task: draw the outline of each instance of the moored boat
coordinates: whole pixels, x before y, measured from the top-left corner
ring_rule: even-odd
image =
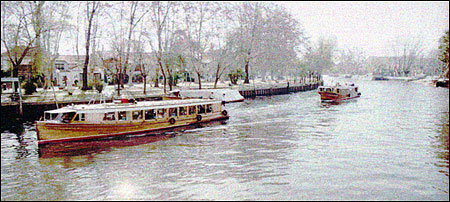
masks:
[[[340,85],[339,83],[333,86],[319,86],[319,91],[320,97],[322,102],[339,102],[359,97],[362,95],[359,91],[358,93],[358,87],[353,84],[347,85]]]
[[[203,99],[188,99],[184,100],[171,100],[155,101],[133,102],[129,103],[125,102],[119,102],[98,104],[78,105],[72,105],[53,110],[45,111],[43,119],[36,122],[36,128],[38,140],[38,144],[98,138],[132,134],[168,129],[176,127],[189,125],[201,122],[207,122],[215,120],[228,119],[229,117],[227,111],[222,109],[222,102],[219,100]]]
[[[207,98],[220,100],[226,103],[235,102],[242,102],[244,101],[244,97],[240,94],[238,90],[228,89],[204,89],[186,90],[182,89],[184,90],[175,90],[170,92],[166,95],[163,96],[163,100],[181,99],[202,98]]]

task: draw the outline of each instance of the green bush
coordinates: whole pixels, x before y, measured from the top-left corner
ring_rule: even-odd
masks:
[[[104,87],[103,83],[102,82],[98,80],[94,80],[92,83],[88,84],[88,88],[91,89],[95,88],[99,93],[101,93]]]
[[[235,70],[230,72],[228,75],[229,78],[232,84],[237,84],[237,81],[240,79],[244,78],[245,74],[241,69],[235,69]]]
[[[25,91],[26,96],[27,95],[30,95],[35,92],[36,92],[37,87],[36,83],[29,79],[26,79],[22,85],[22,87]]]

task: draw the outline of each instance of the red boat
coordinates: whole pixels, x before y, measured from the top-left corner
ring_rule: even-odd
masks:
[[[360,97],[362,93],[358,92],[358,87],[353,84],[347,85],[348,84],[342,85],[339,84],[339,83],[334,86],[319,86],[319,93],[321,97],[321,101],[324,102],[340,102]]]

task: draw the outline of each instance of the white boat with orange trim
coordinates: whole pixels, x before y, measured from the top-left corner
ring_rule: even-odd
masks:
[[[352,83],[348,85],[346,84],[341,86],[338,82],[336,85],[332,86],[320,86],[318,87],[320,96],[322,102],[340,102],[360,97],[362,93],[358,92],[358,87],[356,86]]]
[[[199,89],[191,90],[183,89],[181,90],[175,90],[168,93],[167,95],[163,96],[163,100],[180,99],[200,98],[204,98],[217,99],[222,101],[226,103],[235,102],[242,102],[244,101],[244,97],[240,94],[238,90],[230,89]]]
[[[215,120],[228,119],[229,117],[227,111],[222,109],[222,101],[209,99],[188,99],[184,100],[174,100],[131,102],[129,103],[124,101],[111,103],[72,105],[53,110],[45,111],[43,119],[35,123],[37,132],[38,144],[70,141],[88,139],[100,138],[148,132],[152,131],[168,129],[176,127],[189,125],[201,122],[207,122]]]

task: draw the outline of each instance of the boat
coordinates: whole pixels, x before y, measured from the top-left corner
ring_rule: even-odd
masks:
[[[163,100],[185,99],[198,98],[207,98],[220,100],[224,102],[225,103],[238,102],[242,102],[244,101],[244,97],[240,94],[238,90],[228,89],[204,89],[186,90],[182,89],[184,90],[174,90],[163,96]]]
[[[110,137],[123,135],[138,134],[184,126],[229,118],[228,112],[222,109],[222,104],[221,100],[205,99],[166,100],[156,101],[128,102],[123,100],[111,103],[92,104],[70,105],[57,109],[45,111],[43,118],[35,123],[37,134],[38,144],[54,143],[61,142]]]
[[[336,85],[332,86],[320,86],[318,87],[320,96],[322,102],[339,102],[352,99],[357,98],[361,96],[361,92],[358,92],[358,87],[353,84],[354,83],[342,85],[341,86],[338,82]]]

